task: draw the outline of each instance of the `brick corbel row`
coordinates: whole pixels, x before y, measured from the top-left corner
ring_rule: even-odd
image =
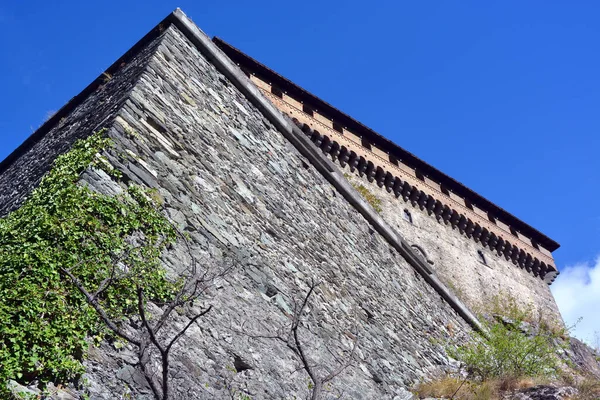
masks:
[[[512,243],[500,237],[448,205],[421,190],[415,186],[359,155],[330,137],[310,128],[310,126],[293,118],[294,123],[309,137],[314,144],[331,157],[334,162],[338,162],[344,168],[347,164],[352,172],[357,171],[361,177],[365,177],[370,182],[375,181],[379,187],[385,187],[387,192],[403,199],[434,217],[440,222],[459,230],[459,232],[497,253],[534,276],[538,277],[550,285],[559,274],[553,266],[549,265]]]

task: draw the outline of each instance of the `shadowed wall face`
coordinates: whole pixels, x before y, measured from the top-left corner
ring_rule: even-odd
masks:
[[[406,394],[405,388],[425,375],[450,365],[442,344],[463,342],[470,328],[381,236],[374,231],[359,213],[337,193],[231,83],[212,66],[177,29],[170,27],[161,37],[132,90],[106,126],[118,145],[106,157],[131,180],[157,189],[168,217],[190,237],[191,253],[201,267],[213,271],[225,265],[234,265],[232,272],[214,284],[205,300],[215,308],[187,333],[173,353],[174,398],[225,398],[228,394],[223,382],[227,380],[256,398],[304,398],[307,391],[307,375],[298,369],[298,360],[284,344],[270,339],[254,339],[245,334],[270,334],[289,323],[294,301],[302,299],[312,278],[323,282],[310,302],[302,332],[309,356],[325,373],[336,368],[358,333],[359,345],[353,365],[332,382],[330,392],[350,398],[392,398]],[[87,363],[87,376],[93,396],[108,399],[132,390],[136,399],[148,390],[129,361],[132,352],[107,345],[93,351]],[[181,242],[162,257],[167,268],[173,275],[190,261],[190,254]],[[101,192],[118,191],[117,184],[101,173],[89,170],[83,180]],[[253,367],[235,376],[230,369],[236,355]],[[176,325],[185,324],[186,316],[177,316]],[[74,133],[63,132],[72,142]]]

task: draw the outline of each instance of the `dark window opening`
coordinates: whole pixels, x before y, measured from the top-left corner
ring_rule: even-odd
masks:
[[[538,250],[540,250],[539,247],[538,243],[532,240],[531,242],[533,247]]]
[[[365,138],[361,138],[361,142],[362,146],[370,150],[371,149],[371,145]]]
[[[278,88],[274,86],[271,86],[271,93],[278,97],[282,98],[283,96],[283,92]]]
[[[413,220],[412,221],[412,216],[409,210],[408,209],[404,209],[403,214],[403,218],[408,222],[412,224]]]
[[[418,179],[422,181],[425,181],[425,177],[424,176],[419,170],[415,170],[415,174]]]
[[[389,157],[389,162],[393,164],[394,165],[398,166],[399,164],[399,163],[398,159],[394,156],[390,154]]]
[[[487,265],[486,257],[485,256],[482,250],[478,250],[477,253],[478,253],[479,261],[485,265]]]
[[[307,104],[303,104],[303,111],[311,116],[313,116],[314,112],[312,108],[308,105]]]
[[[495,224],[496,224],[496,219],[489,213],[488,212],[488,217],[489,221]]]
[[[471,210],[474,210],[472,203],[469,200],[465,198],[464,200],[465,204],[466,207]]]
[[[441,185],[441,192],[447,196],[449,196],[449,192],[447,188],[443,185]]]
[[[518,232],[512,227],[510,227],[510,230],[511,234],[517,237],[518,237]]]
[[[333,129],[341,133],[343,133],[343,129],[342,125],[338,124],[340,123],[334,122],[333,123]]]

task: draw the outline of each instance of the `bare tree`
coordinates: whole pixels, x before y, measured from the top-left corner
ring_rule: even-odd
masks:
[[[192,261],[185,271],[177,273],[182,283],[169,301],[162,305],[161,313],[150,318],[147,308],[149,300],[147,296],[143,285],[136,283],[135,288],[137,295],[137,315],[141,322],[137,328],[122,326],[111,317],[101,301],[102,294],[108,290],[111,285],[116,285],[122,280],[131,278],[136,272],[122,265],[126,256],[114,257],[111,270],[109,276],[102,281],[94,291],[89,290],[75,274],[69,269],[61,268],[61,270],[84,296],[88,304],[93,307],[100,319],[113,333],[127,342],[137,347],[138,365],[152,391],[155,400],[168,400],[172,398],[169,385],[170,368],[169,359],[172,348],[194,323],[211,311],[212,306],[194,309],[197,300],[220,278],[227,274],[232,267],[224,268],[214,274],[210,274],[205,270],[199,272],[187,237],[178,232],[186,246]],[[191,315],[185,325],[168,338],[162,333],[176,310],[186,315]],[[158,353],[159,361],[159,368],[152,368],[152,361],[153,353]],[[132,329],[136,333],[129,333]]]
[[[338,360],[338,366],[329,373],[325,372],[326,368],[311,361],[311,357],[307,353],[307,349],[301,338],[302,317],[311,297],[320,283],[313,280],[312,279],[308,291],[300,303],[294,300],[294,312],[289,327],[283,327],[277,330],[276,334],[267,335],[255,334],[251,334],[241,331],[236,332],[255,338],[274,339],[282,342],[290,349],[300,362],[299,369],[303,369],[308,375],[312,384],[310,388],[309,398],[312,400],[321,400],[326,384],[329,383],[351,365],[358,342],[358,333],[355,333],[351,351],[343,360]],[[329,353],[333,355],[333,352],[328,349]]]

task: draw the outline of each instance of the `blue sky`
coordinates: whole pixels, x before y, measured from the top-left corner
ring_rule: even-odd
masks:
[[[466,1],[457,2],[353,1],[254,2],[240,1],[106,1],[100,2],[9,1],[0,3],[0,88],[0,159],[4,158],[52,113],[74,96],[173,9],[180,6],[208,35],[217,35],[391,139],[555,239],[563,246],[554,254],[561,271],[583,271],[569,275],[591,293],[600,291],[600,277],[594,279],[600,247],[599,171],[600,129],[600,23],[600,3],[592,1]]]

